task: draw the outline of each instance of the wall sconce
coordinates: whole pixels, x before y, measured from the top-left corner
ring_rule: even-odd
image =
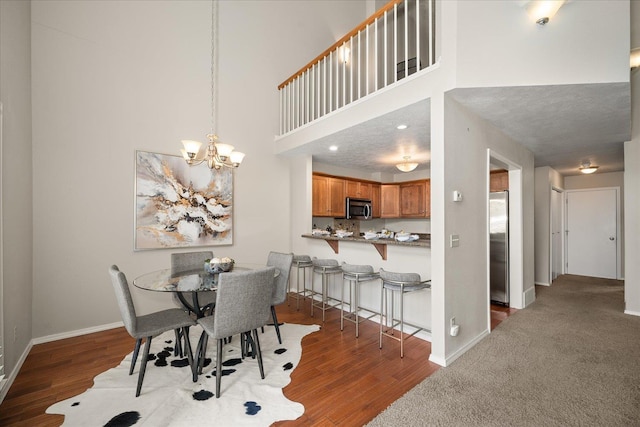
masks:
[[[527,12],[532,19],[538,24],[542,26],[548,23],[550,19],[554,16],[566,0],[532,0],[527,3]]]
[[[588,161],[586,161],[581,164],[580,168],[579,168],[582,173],[587,174],[591,174],[597,171],[597,170],[599,166],[594,166]]]
[[[349,62],[350,54],[350,49],[346,45],[343,45],[340,51],[340,59],[343,63],[347,63]]]
[[[640,66],[640,48],[636,48],[630,51],[630,69],[634,69]]]

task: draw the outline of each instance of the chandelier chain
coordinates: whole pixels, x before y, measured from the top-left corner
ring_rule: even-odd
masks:
[[[218,43],[217,31],[218,17],[218,0],[212,0],[211,9],[211,134],[216,135],[217,117],[217,110],[216,106],[217,94],[217,80],[218,72],[217,65],[218,61],[216,60]]]

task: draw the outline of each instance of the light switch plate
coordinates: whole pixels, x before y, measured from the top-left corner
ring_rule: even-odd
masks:
[[[450,247],[458,247],[459,245],[459,235],[452,235],[454,234],[450,235]]]
[[[454,202],[458,202],[462,201],[462,194],[461,192],[456,190],[457,191],[453,191],[453,200]]]

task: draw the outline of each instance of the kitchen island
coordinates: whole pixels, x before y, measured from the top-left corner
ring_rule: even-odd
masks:
[[[381,256],[383,260],[387,260],[387,245],[393,245],[409,247],[415,247],[430,248],[430,234],[418,234],[419,239],[414,241],[409,241],[403,242],[390,238],[366,239],[361,236],[339,237],[335,235],[328,235],[310,234],[304,234],[300,237],[314,239],[325,240],[337,255],[339,252],[339,241],[345,241],[373,245]]]

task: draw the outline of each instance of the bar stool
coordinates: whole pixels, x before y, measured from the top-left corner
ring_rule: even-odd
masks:
[[[341,267],[337,261],[332,259],[319,259],[315,257],[312,259],[314,278],[316,273],[321,275],[322,283],[322,288],[321,292],[317,292],[313,286],[313,279],[312,282],[312,287],[310,291],[311,295],[311,317],[313,317],[313,311],[314,307],[318,308],[322,310],[322,320],[324,323],[325,317],[325,311],[331,308],[336,307],[338,303],[333,304],[329,304],[327,300],[332,299],[338,301],[333,298],[329,298],[327,294],[327,284],[329,276],[342,273]],[[321,301],[316,301],[314,297],[317,295],[321,295]]]
[[[361,284],[368,281],[379,279],[379,273],[375,272],[372,266],[368,265],[356,265],[344,263],[342,264],[343,282],[341,298],[341,330],[344,330],[344,320],[350,321],[355,324],[355,333],[356,339],[359,335],[359,323],[372,317],[381,314],[375,312],[368,317],[364,318],[360,318],[359,313],[361,309],[359,299],[359,289]],[[349,285],[349,311],[345,316],[344,303],[344,281],[348,281]]]
[[[310,256],[306,255],[296,255],[294,254],[292,267],[296,268],[296,290],[292,296],[291,291],[291,275],[289,278],[288,294],[287,292],[288,298],[292,298],[296,300],[296,309],[299,310],[299,302],[301,298],[304,299],[309,289],[307,288],[306,281],[306,268],[312,268],[313,264]],[[302,270],[303,282],[302,291],[300,285],[300,272]]]
[[[404,294],[424,289],[431,288],[431,280],[421,281],[420,275],[416,273],[401,273],[387,272],[381,268],[379,274],[382,282],[381,291],[380,348],[382,348],[383,335],[392,338],[400,342],[401,348],[401,359],[404,355],[404,325],[406,324],[417,329],[407,336],[415,335],[418,332],[426,329],[419,326],[404,322],[404,314],[403,310],[404,300]],[[395,320],[394,313],[394,302],[393,300],[394,292],[400,292],[400,318]],[[391,297],[391,327],[385,330],[383,327],[383,316],[384,318],[384,326],[388,326],[389,317],[388,316],[387,292],[392,292]],[[393,336],[394,328],[400,325],[400,337]]]

